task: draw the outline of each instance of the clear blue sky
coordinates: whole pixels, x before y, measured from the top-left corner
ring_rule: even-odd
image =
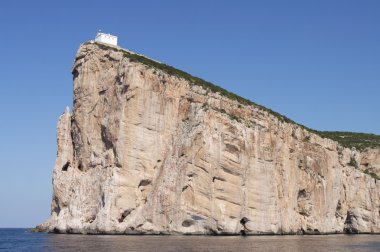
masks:
[[[56,122],[65,107],[72,104],[72,78],[70,72],[76,51],[80,43],[94,38],[98,29],[117,35],[121,46],[146,55],[205,79],[285,115],[298,122],[315,129],[366,132],[380,134],[380,49],[380,0],[359,0],[239,1],[152,1],[37,1],[1,0],[0,5],[0,52],[1,56],[0,77],[1,90],[0,95],[1,126],[0,131],[0,227],[31,227],[47,219],[50,213],[52,171],[56,154]]]

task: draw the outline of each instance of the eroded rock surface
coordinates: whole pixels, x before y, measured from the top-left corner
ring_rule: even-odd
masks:
[[[362,171],[367,169],[377,174],[380,169],[380,151],[371,149],[362,153],[341,147],[334,141],[321,138],[296,125],[283,122],[271,114],[256,107],[242,104],[173,76],[130,59],[123,52],[100,47],[96,44],[84,44],[79,48],[73,68],[74,86],[74,104],[72,114],[68,110],[60,117],[58,125],[58,154],[54,169],[52,215],[40,228],[56,232],[82,233],[153,234],[225,234],[342,233],[376,233],[380,231],[379,202],[380,183]]]

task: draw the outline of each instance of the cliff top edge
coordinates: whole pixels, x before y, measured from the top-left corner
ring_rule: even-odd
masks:
[[[103,50],[108,50],[122,52],[124,56],[128,58],[132,61],[140,63],[148,67],[163,71],[167,74],[187,81],[191,86],[194,85],[200,86],[209,91],[214,93],[218,93],[223,96],[247,106],[252,106],[262,110],[277,118],[281,122],[296,125],[310,132],[318,135],[323,138],[331,139],[337,142],[344,147],[349,148],[354,148],[361,151],[368,149],[380,149],[380,135],[377,135],[369,133],[345,132],[335,131],[318,131],[298,123],[287,117],[264,106],[258,104],[245,98],[228,91],[225,89],[212,83],[171,66],[148,57],[118,46],[91,41],[82,44],[81,46],[89,45],[91,44]]]

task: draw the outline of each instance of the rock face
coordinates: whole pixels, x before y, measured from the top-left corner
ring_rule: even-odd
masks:
[[[72,115],[68,110],[60,117],[58,125],[58,154],[54,169],[53,182],[53,197],[51,218],[39,228],[64,233],[152,234],[259,234],[376,233],[380,233],[380,183],[362,171],[368,169],[377,174],[380,169],[380,150],[368,150],[362,153],[339,146],[337,142],[322,138],[294,124],[283,122],[274,115],[255,106],[245,105],[157,69],[149,67],[126,56],[123,50],[87,43],[79,48],[73,68],[74,88],[74,103]]]

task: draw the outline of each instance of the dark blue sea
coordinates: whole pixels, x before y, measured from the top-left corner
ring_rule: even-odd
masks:
[[[238,236],[234,237],[222,236],[125,236],[103,235],[69,235],[59,234],[31,233],[26,229],[0,229],[0,251],[207,251],[211,252],[220,251],[278,251],[282,252],[287,251],[292,252],[303,251],[307,252],[324,251],[353,251],[357,252],[370,251],[380,251],[380,236],[376,235],[352,235],[306,236],[263,236],[259,237],[255,236],[246,237]]]

